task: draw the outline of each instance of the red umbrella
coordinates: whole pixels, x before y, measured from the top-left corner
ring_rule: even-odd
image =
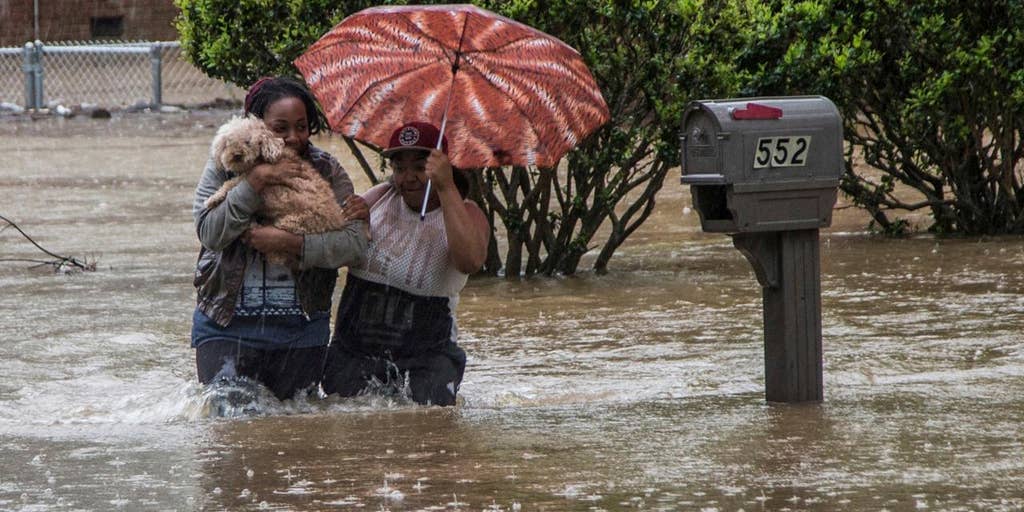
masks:
[[[508,165],[552,167],[580,141],[609,119],[608,107],[578,52],[558,39],[530,27],[472,5],[437,5],[429,6],[389,6],[369,8],[347,17],[308,49],[295,63],[324,109],[332,130],[380,148],[386,146],[393,131],[407,121],[430,121],[447,134],[452,163],[457,167],[472,168]]]

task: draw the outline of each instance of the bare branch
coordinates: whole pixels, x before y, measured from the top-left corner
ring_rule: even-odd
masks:
[[[44,264],[53,265],[56,271],[66,267],[71,267],[83,271],[96,271],[96,266],[95,262],[81,261],[73,257],[62,256],[45,249],[20,228],[17,224],[4,216],[0,216],[0,220],[5,222],[16,230],[27,240],[38,249],[55,260],[50,261],[23,260]],[[2,260],[5,261],[18,261],[16,260]]]

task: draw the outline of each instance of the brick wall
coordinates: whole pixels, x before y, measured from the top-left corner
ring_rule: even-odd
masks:
[[[173,21],[178,12],[172,0],[37,0],[39,8],[39,39],[45,42],[90,40],[97,31],[109,33],[120,28],[121,36],[99,36],[95,39],[112,40],[175,40],[179,37],[173,26]],[[33,0],[0,0],[0,46],[20,46],[34,39],[33,12]]]

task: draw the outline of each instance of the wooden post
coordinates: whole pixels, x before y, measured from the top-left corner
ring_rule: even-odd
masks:
[[[753,267],[763,291],[763,312],[765,347],[765,377],[766,397],[767,401],[793,403],[823,400],[819,229],[787,231],[756,233],[741,233],[732,235],[735,247],[742,252]]]

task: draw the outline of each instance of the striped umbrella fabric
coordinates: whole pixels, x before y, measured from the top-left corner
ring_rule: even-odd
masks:
[[[347,17],[304,52],[295,63],[321,105],[333,131],[383,149],[394,130],[406,122],[423,121],[442,127],[448,140],[452,164],[463,169],[512,165],[552,167],[571,149],[609,119],[609,110],[591,74],[577,51],[556,38],[521,23],[471,5],[436,5],[428,6],[386,6],[370,8]]]

